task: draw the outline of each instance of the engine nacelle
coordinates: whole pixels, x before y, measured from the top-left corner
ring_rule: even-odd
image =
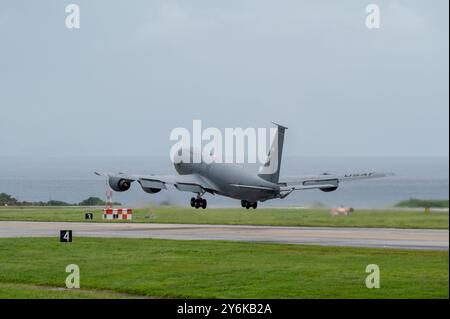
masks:
[[[159,188],[146,188],[142,187],[143,190],[147,193],[153,194],[156,193],[160,192],[162,190]]]
[[[108,182],[110,186],[114,191],[119,192],[123,192],[129,190],[131,186],[132,181],[126,179],[115,177],[110,177],[108,180]]]
[[[321,191],[326,192],[332,192],[336,190],[337,190],[338,187],[336,186],[337,187],[332,187],[320,188]]]

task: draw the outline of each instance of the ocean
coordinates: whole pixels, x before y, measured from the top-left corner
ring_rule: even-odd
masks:
[[[316,190],[296,191],[283,200],[278,199],[261,203],[259,207],[280,206],[308,206],[312,205],[339,206],[362,208],[380,208],[389,207],[400,201],[411,198],[428,199],[449,199],[449,157],[304,157],[286,156],[282,161],[281,176],[305,175],[327,173],[350,173],[371,171],[392,172],[396,176],[379,179],[346,183],[342,183],[336,192],[326,193]],[[166,175],[176,173],[168,157],[148,157],[52,157],[46,158],[0,157],[0,192],[8,193],[20,200],[33,201],[59,200],[71,203],[77,203],[90,196],[105,197],[105,180],[95,175],[93,171],[134,173]],[[191,194],[172,189],[155,194],[145,194],[135,182],[128,192],[114,193],[113,200],[121,202],[125,206],[135,207],[160,204],[188,205]],[[239,201],[206,194],[209,207],[240,207]]]

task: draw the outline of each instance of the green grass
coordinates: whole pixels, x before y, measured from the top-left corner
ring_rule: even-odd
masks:
[[[417,208],[423,208],[427,207],[436,208],[449,208],[449,200],[428,200],[412,199],[408,199],[410,200],[403,201],[395,205],[396,207]]]
[[[0,299],[33,299],[37,298],[44,299],[114,299],[126,299],[143,298],[140,296],[136,296],[114,292],[101,290],[71,289],[60,287],[43,286],[24,284],[4,283],[0,283]]]
[[[207,241],[183,241],[144,239],[75,238],[73,243],[60,243],[57,238],[16,238],[12,239],[0,239],[0,298],[48,298],[121,297],[126,294],[154,297],[205,298],[449,298],[448,251],[416,251],[327,247],[294,245]],[[74,263],[80,266],[82,291],[53,290],[48,287],[64,288],[66,275],[65,266]],[[368,264],[378,264],[381,272],[381,289],[369,289],[365,287],[365,269]]]
[[[133,222],[160,223],[214,224],[268,225],[283,226],[324,226],[347,227],[369,227],[449,229],[449,212],[436,212],[432,210],[430,215],[420,211],[392,209],[384,210],[357,210],[349,216],[331,216],[328,209],[280,209],[260,208],[256,210],[234,209],[216,209],[196,210],[191,208],[169,207],[154,207],[134,210]],[[50,221],[84,221],[84,212],[93,211],[88,208],[70,207],[61,208],[55,207],[27,207],[23,208],[13,207],[1,207],[0,212],[0,220]],[[94,222],[102,221],[100,209],[94,212]]]

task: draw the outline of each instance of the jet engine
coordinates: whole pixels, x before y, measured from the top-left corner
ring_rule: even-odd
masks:
[[[165,185],[161,181],[145,179],[141,179],[137,181],[139,182],[139,183],[144,192],[151,194],[153,194],[157,193],[161,191],[161,189],[166,189]]]
[[[162,190],[159,188],[146,188],[142,187],[143,190],[147,193],[153,194],[156,193],[160,192]]]
[[[321,191],[326,192],[332,192],[336,190],[337,190],[338,187],[336,186],[337,187],[332,187],[320,188]]]
[[[114,191],[119,192],[123,192],[129,190],[131,186],[132,181],[118,177],[110,177],[108,180],[108,182],[110,186]]]

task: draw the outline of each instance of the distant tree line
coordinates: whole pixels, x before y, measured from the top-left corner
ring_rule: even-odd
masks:
[[[413,198],[408,200],[399,203],[394,206],[398,207],[417,208],[449,208],[449,200],[426,200],[416,199]]]
[[[8,194],[4,193],[0,193],[0,206],[102,206],[107,205],[105,201],[97,197],[90,197],[84,200],[77,204],[75,203],[69,203],[62,201],[54,200],[50,200],[46,202],[41,201],[35,202],[23,201],[19,201],[15,198]],[[118,206],[122,204],[118,202],[114,202],[113,204]]]

